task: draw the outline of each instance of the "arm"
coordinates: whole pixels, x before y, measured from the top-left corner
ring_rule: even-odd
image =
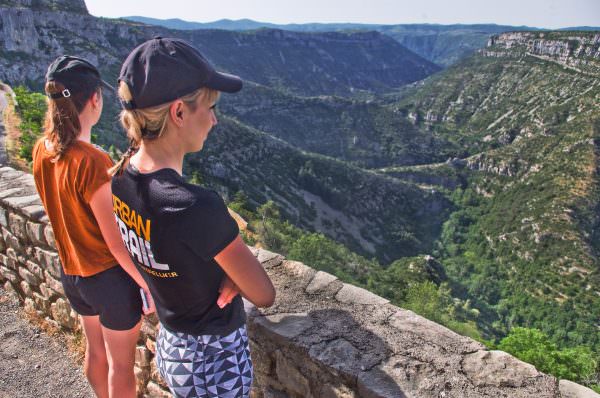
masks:
[[[100,228],[103,238],[112,254],[120,265],[146,293],[146,296],[149,300],[150,309],[145,313],[150,313],[154,311],[154,305],[146,283],[134,264],[131,259],[124,244],[114,218],[112,202],[112,195],[110,181],[99,187],[93,194],[90,201],[90,205]]]
[[[261,265],[238,235],[228,246],[215,256],[215,260],[223,269],[227,275],[239,289],[244,297],[249,300],[258,307],[268,307],[274,304],[275,296],[275,290],[271,281]]]

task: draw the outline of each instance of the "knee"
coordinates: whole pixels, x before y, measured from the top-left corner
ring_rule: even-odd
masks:
[[[85,356],[84,371],[86,376],[93,372],[97,369],[108,369],[108,362],[105,351],[100,349],[94,349],[87,347]]]
[[[133,375],[134,363],[129,361],[117,361],[109,363],[109,376],[112,378],[117,377],[122,377],[127,378]]]

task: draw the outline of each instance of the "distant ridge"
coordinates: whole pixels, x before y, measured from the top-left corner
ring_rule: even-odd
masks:
[[[357,31],[377,31],[391,37],[404,46],[433,63],[443,66],[448,66],[484,47],[490,35],[513,31],[536,31],[541,29],[535,27],[488,24],[454,24],[450,25],[430,24],[398,24],[394,25],[347,23],[314,23],[292,24],[276,24],[245,19],[237,20],[224,19],[208,23],[192,22],[179,19],[169,19],[165,20],[139,16],[130,16],[121,18],[135,22],[181,30],[216,29],[239,31],[255,30],[264,28],[279,29],[300,32]]]

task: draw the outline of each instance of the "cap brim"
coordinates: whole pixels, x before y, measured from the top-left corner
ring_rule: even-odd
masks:
[[[102,86],[110,90],[112,93],[116,93],[116,89],[111,85],[105,81],[101,79]]]
[[[237,76],[224,73],[220,72],[215,72],[211,78],[206,82],[205,86],[209,88],[223,92],[231,93],[235,93],[241,90],[243,85],[242,79]]]

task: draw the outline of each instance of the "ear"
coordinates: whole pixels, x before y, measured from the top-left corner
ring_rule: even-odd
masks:
[[[99,107],[101,102],[102,102],[102,95],[100,91],[98,90],[99,91],[95,91],[90,98],[90,102],[91,104],[94,109]]]
[[[184,111],[184,106],[183,101],[179,100],[176,100],[170,105],[169,112],[170,117],[172,121],[176,126],[180,127],[183,125]]]

